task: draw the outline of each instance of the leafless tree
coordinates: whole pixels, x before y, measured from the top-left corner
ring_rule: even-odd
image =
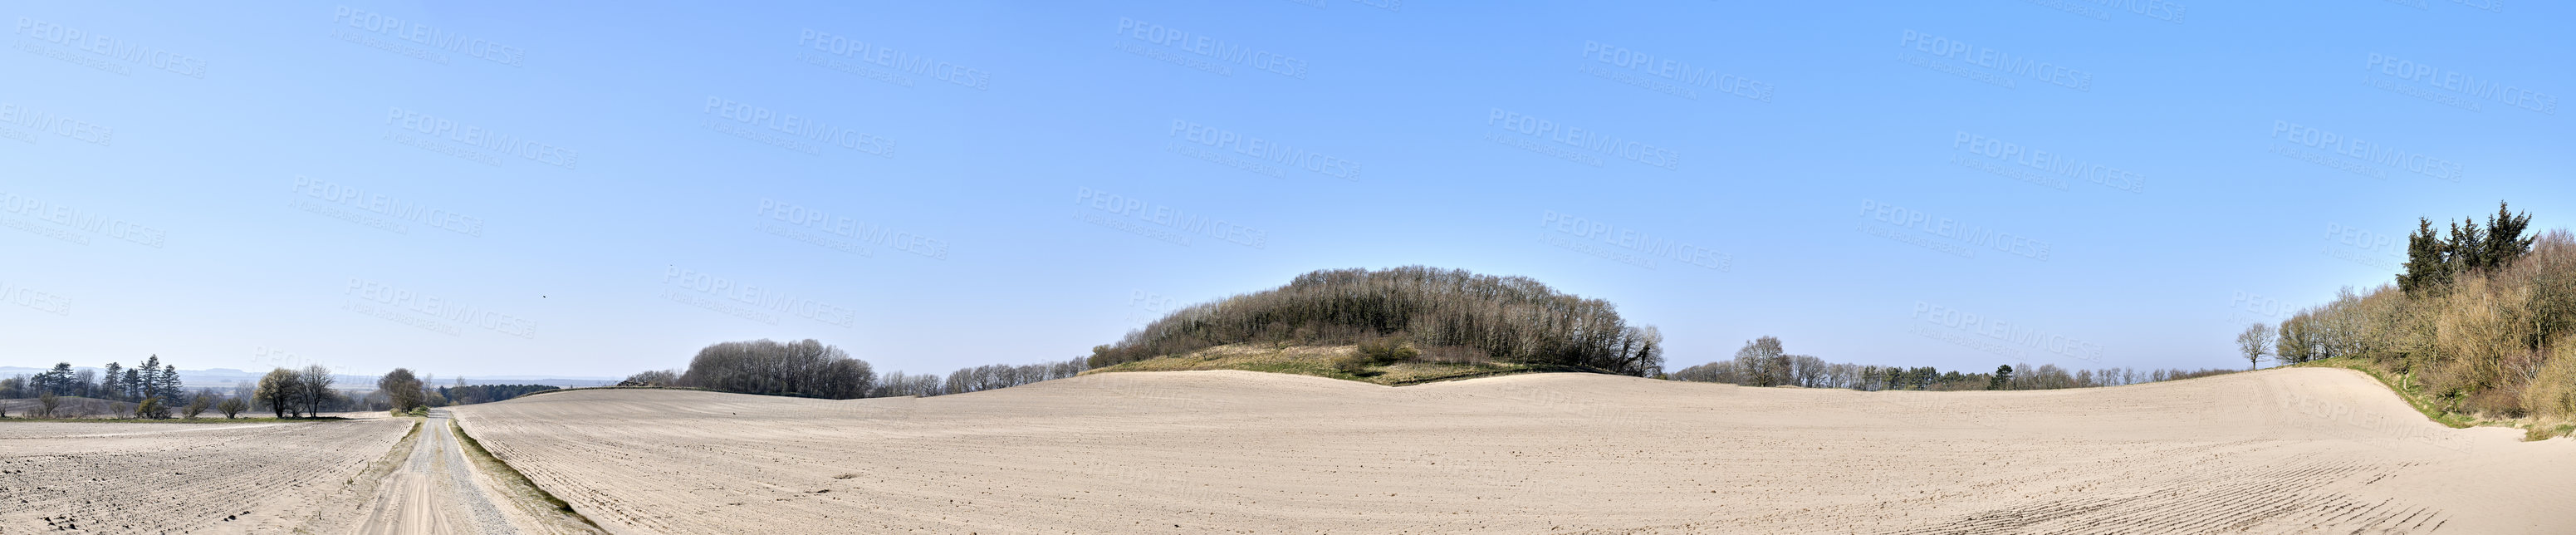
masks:
[[[1765,336],[1746,343],[1735,355],[1736,367],[1746,381],[1743,385],[1767,387],[1786,384],[1790,376],[1790,360],[1783,350],[1780,340],[1775,337]]]
[[[299,372],[297,401],[303,405],[305,414],[309,416],[318,416],[326,406],[332,404],[338,396],[337,392],[331,388],[335,381],[330,369],[320,364],[311,364]]]
[[[2258,322],[2250,325],[2246,330],[2239,334],[2236,340],[2243,355],[2249,359],[2249,369],[2258,368],[2261,358],[2270,353],[2274,346],[2274,333],[2270,327],[2262,323]]]

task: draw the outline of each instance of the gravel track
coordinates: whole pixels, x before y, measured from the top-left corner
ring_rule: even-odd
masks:
[[[364,535],[455,534],[516,535],[520,532],[473,477],[472,468],[449,426],[448,412],[440,410],[431,413],[415,436],[413,449],[399,469],[389,475],[377,494],[365,520],[358,525],[357,532]]]

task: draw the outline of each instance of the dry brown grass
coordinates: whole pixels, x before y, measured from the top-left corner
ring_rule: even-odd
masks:
[[[2521,392],[2521,403],[2536,416],[2561,420],[2576,420],[2576,346],[2562,346],[2556,356],[2541,366],[2533,380]]]

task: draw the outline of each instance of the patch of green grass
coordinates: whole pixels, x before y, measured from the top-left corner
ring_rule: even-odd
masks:
[[[2375,363],[2355,358],[2341,357],[2297,364],[2293,367],[2327,367],[2349,369],[2362,372],[2374,378],[2390,389],[2413,408],[2434,422],[2453,428],[2467,428],[2487,423],[2471,416],[2451,411],[2429,394],[2409,375],[2396,373],[2384,370]]]
[[[1401,386],[1472,378],[1529,373],[1576,372],[1607,373],[1603,370],[1573,366],[1537,365],[1502,363],[1461,363],[1410,361],[1381,365],[1373,364],[1356,368],[1356,373],[1337,368],[1334,361],[1357,353],[1357,346],[1274,346],[1266,344],[1235,344],[1209,348],[1196,352],[1118,364],[1084,372],[1084,374],[1147,371],[1237,370],[1306,375],[1392,386]]]

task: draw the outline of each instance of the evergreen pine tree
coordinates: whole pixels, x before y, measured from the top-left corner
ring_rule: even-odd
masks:
[[[2500,201],[2498,214],[2488,217],[2484,243],[2485,250],[2481,255],[2486,264],[2480,267],[2494,268],[2508,265],[2513,260],[2530,251],[2537,236],[2523,236],[2528,227],[2530,217],[2527,212],[2519,215],[2510,212],[2508,205]]]
[[[100,380],[100,397],[111,400],[126,400],[125,390],[122,386],[124,368],[117,362],[110,362],[103,367],[104,371]]]
[[[160,382],[159,392],[165,400],[165,405],[176,403],[184,397],[183,385],[175,369],[175,365],[164,365],[163,370],[157,378]]]
[[[128,368],[125,372],[121,382],[123,386],[123,391],[128,400],[140,400],[143,382],[142,381],[139,368]]]
[[[130,393],[138,398],[158,397],[162,395],[159,389],[161,383],[158,376],[162,366],[156,354],[150,356],[142,364],[137,367],[139,373],[137,389]]]
[[[2448,284],[2450,277],[2447,243],[2436,234],[2428,219],[2419,217],[2419,229],[2408,238],[2408,259],[2404,267],[2406,271],[2398,276],[2398,285],[2407,295],[2419,295]]]
[[[41,391],[59,396],[71,394],[71,383],[74,373],[70,363],[64,362],[56,365],[48,371],[42,373],[37,376]]]
[[[2486,244],[2486,229],[2478,224],[2474,218],[2466,218],[2460,223],[2454,223],[2450,225],[2449,240],[2445,247],[2447,270],[2452,276],[2493,265],[2493,260],[2487,257],[2489,250]]]

